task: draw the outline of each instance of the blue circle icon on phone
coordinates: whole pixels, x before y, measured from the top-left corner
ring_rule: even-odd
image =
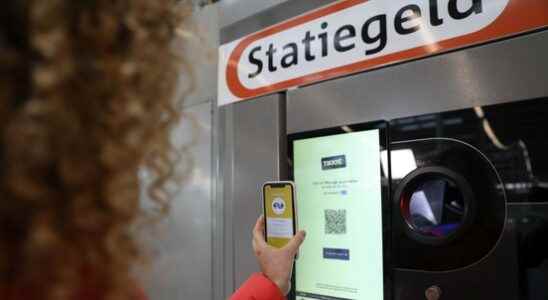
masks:
[[[272,205],[272,209],[275,214],[280,215],[284,213],[285,211],[286,206],[285,202],[282,198],[278,197],[277,197],[273,199]]]

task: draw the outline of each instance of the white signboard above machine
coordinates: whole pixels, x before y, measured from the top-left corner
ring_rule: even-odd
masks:
[[[218,99],[219,106],[299,86],[342,76],[390,64],[440,53],[541,28],[548,26],[548,0],[343,0],[267,28],[220,47]]]

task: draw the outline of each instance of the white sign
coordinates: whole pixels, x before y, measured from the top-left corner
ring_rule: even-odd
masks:
[[[222,105],[298,86],[362,71],[388,64],[425,56],[541,27],[548,25],[548,1],[543,0],[351,0],[344,0],[283,22],[220,47],[218,103]],[[525,12],[527,18],[519,18]]]

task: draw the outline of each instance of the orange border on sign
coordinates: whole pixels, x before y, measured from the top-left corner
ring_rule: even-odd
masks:
[[[289,20],[253,34],[243,39],[235,48],[229,58],[226,71],[226,78],[228,87],[232,94],[240,98],[239,101],[294,87],[334,78],[398,62],[424,57],[454,49],[484,42],[491,40],[548,26],[548,0],[511,0],[500,16],[491,24],[477,32],[427,45],[371,59],[367,59],[354,63],[334,68],[254,89],[249,89],[242,84],[238,76],[238,64],[245,49],[252,43],[258,40],[342,10],[367,2],[369,0],[343,0],[332,5],[314,11],[310,13]]]

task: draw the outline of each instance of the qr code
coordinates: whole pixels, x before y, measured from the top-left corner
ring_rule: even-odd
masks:
[[[346,234],[346,210],[325,210],[325,234]]]

